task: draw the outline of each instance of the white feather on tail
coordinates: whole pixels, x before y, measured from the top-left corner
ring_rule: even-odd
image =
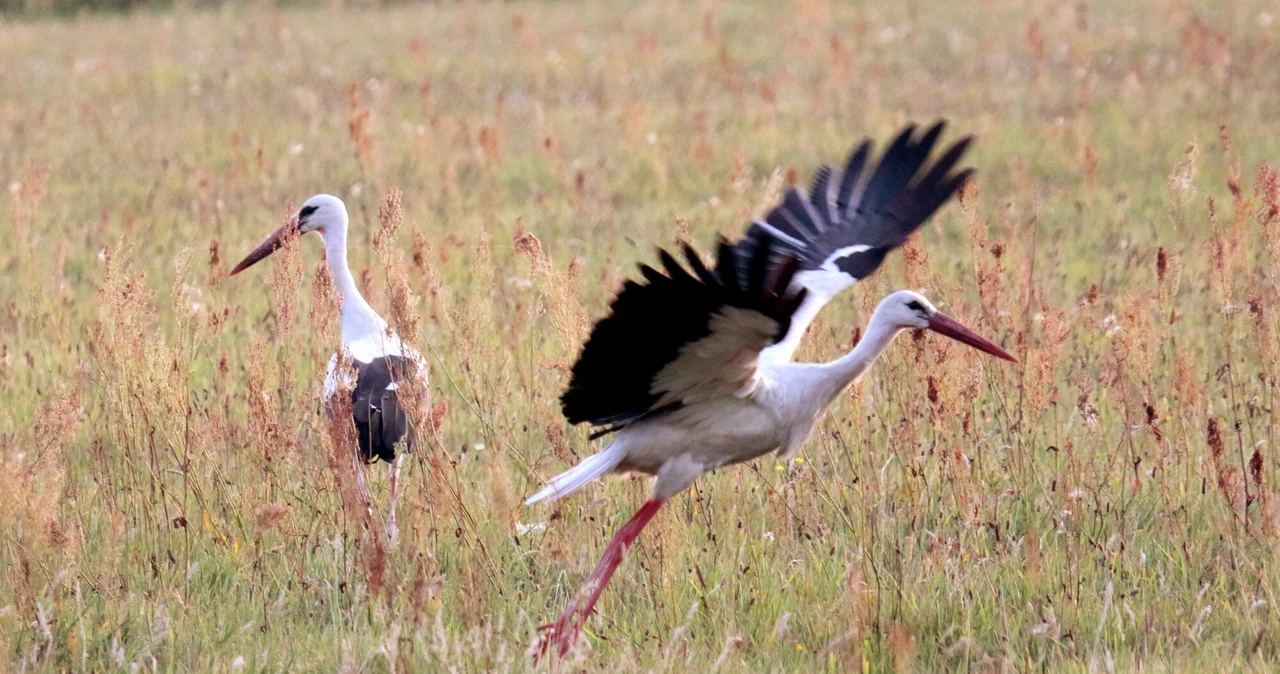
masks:
[[[614,470],[626,455],[625,443],[616,440],[604,450],[583,460],[575,466],[548,481],[547,486],[527,499],[525,506],[549,499],[554,500],[576,491],[597,478]]]

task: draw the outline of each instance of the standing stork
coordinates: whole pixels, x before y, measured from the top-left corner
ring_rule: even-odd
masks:
[[[954,194],[972,170],[953,171],[971,140],[966,138],[951,146],[930,166],[927,160],[945,125],[940,122],[919,136],[911,125],[896,138],[875,168],[867,171],[870,141],[860,144],[843,170],[820,169],[807,198],[795,189],[736,245],[720,240],[715,268],[709,268],[689,246],[684,246],[687,268],[665,251],[659,251],[663,271],[641,265],[644,282],[627,281],[611,306],[611,315],[598,322],[572,371],[571,381],[560,402],[570,423],[587,423],[618,434],[606,448],[553,479],[526,504],[561,497],[610,472],[635,471],[657,476],[653,496],[613,537],[577,596],[557,621],[545,626],[539,656],[555,643],[564,655],[634,540],[667,500],[707,472],[777,451],[786,460],[798,450],[834,399],[865,372],[903,329],[928,329],[1010,362],[1014,357],[943,313],[917,292],[897,291],[878,304],[860,342],[849,354],[828,363],[791,363],[791,357],[816,313],[838,292],[874,272],[889,252],[899,246]]]
[[[350,391],[353,420],[358,433],[358,455],[366,464],[381,460],[389,464],[390,494],[386,527],[388,539],[393,543],[397,540],[396,507],[399,496],[399,476],[404,455],[397,447],[408,453],[415,448],[417,438],[405,408],[419,410],[427,392],[427,367],[421,353],[401,340],[359,292],[347,262],[347,238],[349,217],[342,199],[322,193],[307,200],[294,219],[276,231],[242,260],[231,272],[233,276],[262,260],[281,247],[288,238],[311,232],[317,232],[324,242],[326,261],[336,289],[341,296],[340,318],[341,348],[329,359],[324,384],[325,407],[333,418],[333,396],[341,389]],[[356,474],[360,487],[364,491],[360,468],[356,465]],[[416,400],[400,401],[403,394],[412,395]]]

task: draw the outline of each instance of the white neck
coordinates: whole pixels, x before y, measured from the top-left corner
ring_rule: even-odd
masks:
[[[821,270],[809,270],[797,273],[793,284],[805,288],[807,294],[800,306],[791,316],[791,325],[783,340],[763,350],[760,354],[760,363],[766,365],[778,365],[790,362],[804,337],[809,326],[822,308],[835,296],[855,282],[848,274],[830,272]]]
[[[809,325],[830,298],[823,293],[810,290],[798,309],[792,314],[790,327],[783,340],[761,351],[759,359],[760,363],[769,365],[789,363],[806,334]]]
[[[877,311],[872,317],[863,336],[856,346],[846,355],[833,361],[817,366],[819,375],[814,383],[817,394],[831,401],[848,386],[859,379],[901,332],[902,328],[890,322],[884,315]]]
[[[336,288],[342,298],[340,314],[341,336],[342,342],[346,344],[361,338],[385,334],[387,324],[366,301],[358,290],[347,261],[347,240],[345,228],[331,227],[320,230],[325,246],[326,260]]]

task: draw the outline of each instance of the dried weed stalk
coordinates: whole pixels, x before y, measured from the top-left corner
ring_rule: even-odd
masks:
[[[573,290],[572,277],[562,274],[544,251],[539,239],[533,233],[521,233],[515,240],[516,251],[527,255],[531,261],[533,272],[543,290],[543,297],[548,301],[552,323],[560,337],[562,347],[569,351],[575,351],[588,337],[588,322],[585,311]]]

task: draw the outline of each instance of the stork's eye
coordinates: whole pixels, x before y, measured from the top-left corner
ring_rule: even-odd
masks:
[[[298,216],[299,220],[302,220],[313,214],[317,209],[318,211],[318,206],[314,205],[308,205],[303,207],[300,211]]]
[[[919,301],[914,300],[905,305],[910,309],[916,312],[924,313],[924,308]]]

